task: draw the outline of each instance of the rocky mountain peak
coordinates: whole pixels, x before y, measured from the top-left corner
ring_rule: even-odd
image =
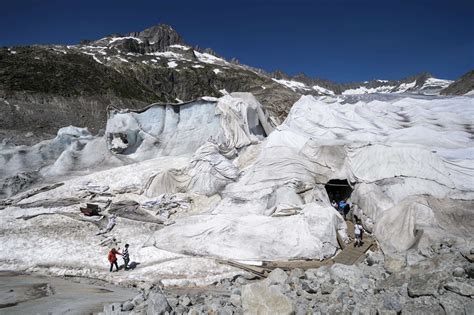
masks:
[[[164,24],[159,24],[146,29],[140,32],[134,32],[127,34],[127,36],[134,37],[138,38],[144,41],[148,41],[148,42],[156,47],[160,50],[164,50],[166,47],[177,44],[185,44],[182,38],[171,26]]]
[[[441,94],[446,95],[463,95],[467,93],[472,92],[474,89],[474,69],[469,71],[462,76],[452,84],[447,87],[441,91]]]
[[[277,70],[271,73],[270,74],[271,77],[275,79],[289,79],[289,76],[281,70]]]
[[[299,73],[292,77],[292,79],[293,79],[306,84],[306,85],[310,85],[313,84],[314,79],[311,78],[304,73]]]

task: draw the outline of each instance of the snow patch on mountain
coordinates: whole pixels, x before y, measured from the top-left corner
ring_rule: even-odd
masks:
[[[307,90],[309,89],[304,83],[292,80],[276,79],[273,78],[272,80],[280,84],[293,90],[293,91],[297,91],[299,89]]]
[[[171,68],[175,68],[179,65],[174,61],[171,61],[167,63],[168,67]]]
[[[394,92],[397,93],[402,93],[407,91],[415,87],[417,82],[416,83],[416,79],[415,81],[408,83],[403,83],[398,86]]]
[[[327,95],[335,95],[335,93],[334,92],[330,90],[317,85],[313,85],[315,86],[312,86],[312,90],[313,89],[319,93]]]
[[[128,36],[126,37],[113,37],[110,39],[106,38],[104,39],[109,40],[109,44],[112,44],[118,41],[126,40],[127,39],[131,39],[137,41],[139,43],[143,43],[143,42],[140,38]]]
[[[299,92],[304,94],[313,91],[317,92],[318,94],[329,95],[335,95],[335,93],[334,92],[330,90],[317,85],[310,87],[303,83],[298,81],[293,80],[277,79],[273,78],[272,80],[296,92]]]
[[[391,93],[395,86],[383,86],[372,88],[368,88],[364,86],[362,86],[357,88],[344,90],[342,93],[344,95],[353,95],[362,94],[381,93]]]
[[[153,56],[161,57],[165,58],[179,60],[188,60],[184,56],[178,53],[170,51],[160,52],[155,52],[147,53],[144,55]]]
[[[204,63],[212,64],[229,65],[229,63],[223,59],[215,56],[208,53],[201,53],[197,51],[194,51],[195,54],[198,60]]]
[[[191,49],[192,48],[187,46],[175,44],[173,45],[168,46],[171,48],[176,48],[181,49],[185,51],[187,51]]]
[[[450,85],[450,84],[454,82],[455,81],[449,80],[440,79],[434,78],[428,78],[425,82],[421,88],[423,91],[423,89],[436,88],[444,88]]]

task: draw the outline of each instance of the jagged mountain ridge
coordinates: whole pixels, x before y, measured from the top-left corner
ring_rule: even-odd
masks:
[[[304,74],[299,74],[292,77],[287,75],[280,71],[276,71],[271,74],[273,80],[303,94],[321,94],[325,95],[356,94],[383,93],[402,93],[406,92],[426,94],[437,94],[443,89],[450,85],[454,81],[434,78],[431,74],[426,72],[398,80],[373,80],[361,82],[343,83],[338,83],[323,79],[314,79],[309,77]]]
[[[471,94],[474,89],[474,70],[471,70],[462,76],[445,89],[441,91],[441,94],[446,95],[458,95]]]
[[[275,125],[284,120],[292,104],[303,94],[328,95],[351,93],[364,93],[419,92],[431,80],[440,83],[444,87],[451,82],[432,78],[428,73],[396,82],[380,80],[350,84],[339,84],[326,80],[312,79],[302,75],[290,77],[281,72],[269,74],[262,70],[226,60],[210,50],[191,46],[170,26],[161,24],[139,32],[134,32],[123,35],[115,34],[93,41],[82,41],[77,45],[40,45],[4,48],[0,48],[0,109],[7,114],[0,117],[0,134],[4,138],[13,136],[17,144],[26,141],[25,136],[32,130],[36,136],[49,137],[65,125],[86,126],[96,133],[105,124],[107,106],[138,108],[154,102],[177,102],[188,101],[203,96],[220,96],[229,92],[240,91],[251,91],[262,104]],[[437,90],[442,88],[433,84]]]

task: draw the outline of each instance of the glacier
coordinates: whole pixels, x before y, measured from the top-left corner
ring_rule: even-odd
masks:
[[[301,97],[293,106],[286,120],[274,129],[268,122],[269,118],[256,99],[250,93],[232,93],[219,98],[205,98],[182,104],[153,104],[139,111],[111,109],[104,134],[92,135],[85,129],[70,127],[61,129],[56,138],[30,147],[2,146],[0,163],[3,181],[21,172],[35,172],[38,177],[30,187],[4,193],[0,214],[0,267],[5,270],[25,270],[64,275],[79,275],[119,282],[132,280],[150,281],[159,276],[167,286],[187,281],[196,284],[211,283],[217,279],[241,273],[238,269],[218,263],[216,259],[255,261],[306,259],[321,260],[332,257],[340,251],[340,240],[348,242],[347,226],[343,218],[331,205],[325,186],[331,179],[347,180],[353,191],[349,200],[355,215],[361,219],[365,229],[375,236],[385,255],[397,257],[424,250],[439,240],[450,239],[457,248],[469,248],[472,244],[474,198],[473,97],[434,97],[399,94],[393,95]],[[79,204],[87,201],[99,204],[107,215],[107,205],[133,201],[136,205],[127,216],[119,214],[116,227],[106,236],[95,235],[102,223],[89,221],[78,212]],[[125,242],[131,245],[133,257],[143,265],[132,274],[111,277],[104,266],[108,245],[122,246]],[[168,197],[188,201],[158,224],[149,218],[158,217],[156,209],[148,207]]]

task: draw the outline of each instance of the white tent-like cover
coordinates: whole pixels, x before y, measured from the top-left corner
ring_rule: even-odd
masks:
[[[38,171],[46,183],[62,181],[64,185],[33,194],[29,191],[11,195],[0,214],[0,268],[32,271],[48,265],[49,272],[108,278],[104,262],[108,241],[131,244],[133,258],[144,265],[133,274],[134,279],[148,280],[158,276],[173,284],[185,279],[194,279],[196,283],[208,283],[219,277],[238,272],[233,268],[216,264],[213,259],[256,260],[324,259],[334,256],[339,249],[337,234],[347,243],[347,227],[342,217],[330,204],[324,185],[331,179],[347,179],[353,189],[350,199],[354,213],[361,219],[366,230],[373,232],[385,254],[402,255],[412,249],[421,250],[440,240],[449,239],[458,247],[472,246],[472,231],[474,227],[474,163],[473,134],[474,102],[472,97],[406,97],[361,99],[355,103],[348,103],[346,97],[320,97],[304,96],[294,104],[285,122],[273,130],[257,100],[250,93],[233,93],[218,99],[205,98],[191,103],[170,105],[154,104],[141,111],[112,111],[104,136],[92,136],[86,130],[73,127],[61,130],[56,139],[30,147],[9,147],[0,154],[1,177],[5,178],[21,171]],[[96,236],[97,226],[79,218],[76,200],[93,197],[97,203],[135,201],[140,210],[118,217],[117,226],[106,236]],[[175,211],[163,226],[139,217],[139,213],[147,213],[147,217],[157,217],[157,209],[165,202],[174,203]],[[24,154],[35,158],[27,162]],[[82,252],[74,259],[78,247]]]

